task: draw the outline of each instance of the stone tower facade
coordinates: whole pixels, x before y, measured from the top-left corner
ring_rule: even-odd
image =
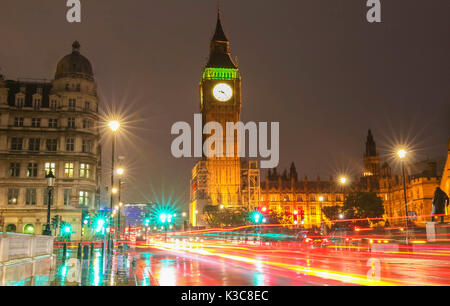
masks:
[[[190,216],[191,224],[195,226],[203,225],[200,216],[204,207],[208,205],[219,205],[226,208],[234,208],[244,205],[257,206],[259,201],[258,195],[260,186],[259,171],[256,161],[242,160],[238,155],[238,135],[236,130],[233,137],[227,136],[227,122],[232,123],[240,122],[241,106],[241,77],[238,67],[231,58],[230,43],[223,30],[219,12],[218,14],[216,28],[210,44],[210,53],[208,61],[204,69],[200,85],[200,109],[202,116],[203,127],[209,123],[217,122],[222,127],[223,135],[223,140],[220,147],[215,144],[209,145],[207,139],[214,134],[205,134],[202,143],[209,151],[214,150],[217,154],[212,157],[203,156],[202,161],[197,163],[192,172],[191,187],[191,199]],[[227,155],[227,148],[231,143],[234,149],[231,154]]]

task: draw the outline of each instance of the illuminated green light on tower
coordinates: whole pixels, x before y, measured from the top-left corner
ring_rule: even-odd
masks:
[[[240,78],[240,75],[238,69],[230,68],[205,68],[204,72],[203,73],[203,78],[204,80],[208,79],[217,80],[236,80]]]

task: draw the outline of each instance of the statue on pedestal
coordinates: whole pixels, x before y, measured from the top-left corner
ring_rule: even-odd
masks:
[[[432,202],[432,214],[431,221],[434,222],[435,215],[441,215],[441,223],[445,222],[444,221],[445,209],[449,204],[449,198],[445,192],[439,187],[436,187],[436,188]]]

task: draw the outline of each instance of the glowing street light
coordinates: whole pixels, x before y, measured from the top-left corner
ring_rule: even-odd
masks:
[[[122,168],[118,168],[117,170],[116,168],[116,173],[119,175],[123,175],[124,171],[124,169]]]
[[[397,151],[397,154],[401,160],[402,159],[406,156],[407,153],[406,150],[402,149],[401,149]]]
[[[118,192],[118,188],[114,187],[112,189],[112,193],[115,194]]]
[[[111,120],[108,124],[108,125],[111,129],[111,130],[115,132],[116,131],[119,129],[120,125],[120,123],[118,121],[114,120],[112,122]]]
[[[347,180],[348,179],[344,176],[342,176],[339,178],[339,182],[343,185],[346,184]]]
[[[224,205],[220,205],[220,209],[224,209]]]

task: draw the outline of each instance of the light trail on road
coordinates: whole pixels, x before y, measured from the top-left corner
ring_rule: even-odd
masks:
[[[136,246],[140,249],[155,249],[169,253],[188,257],[193,255],[219,262],[224,260],[226,264],[237,264],[250,272],[254,271],[263,267],[267,275],[272,275],[281,271],[288,277],[303,275],[303,280],[294,284],[321,285],[353,285],[384,286],[407,285],[413,286],[432,285],[450,285],[450,247],[443,245],[428,246],[421,244],[406,246],[402,245],[396,246],[397,250],[390,250],[394,245],[386,244],[351,246],[339,246],[313,247],[303,244],[284,241],[275,243],[262,241],[254,242],[229,241],[205,238],[171,238],[166,241],[153,237],[147,242]],[[373,264],[379,262],[379,267]]]

